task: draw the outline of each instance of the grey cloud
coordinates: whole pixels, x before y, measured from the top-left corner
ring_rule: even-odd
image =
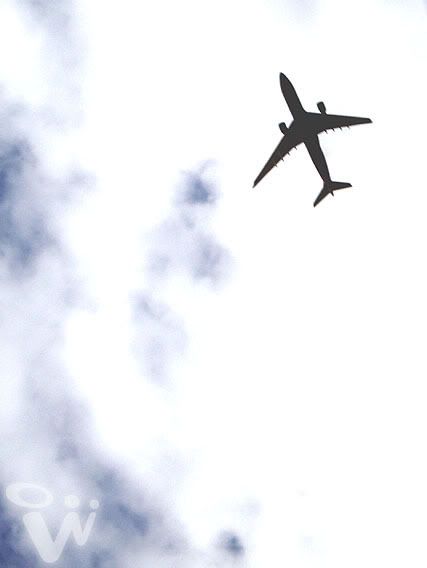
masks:
[[[9,515],[3,501],[2,495],[4,494],[4,489],[0,486],[1,493],[0,496],[0,566],[7,568],[26,568],[29,566],[37,566],[38,564],[35,554],[28,550],[24,550],[20,545],[23,529],[18,520]]]
[[[14,463],[8,468],[3,459],[0,471],[4,486],[19,480],[38,483],[50,490],[56,499],[45,515],[54,538],[57,534],[67,511],[62,501],[64,496],[73,493],[81,499],[80,516],[83,524],[89,513],[89,501],[96,498],[100,503],[94,528],[87,544],[81,548],[70,538],[61,557],[61,566],[68,568],[101,566],[105,568],[121,568],[131,565],[148,555],[161,567],[164,556],[171,558],[181,554],[186,546],[182,530],[171,514],[170,508],[153,495],[149,486],[129,479],[125,468],[105,454],[94,436],[88,408],[78,402],[69,392],[61,369],[48,361],[53,355],[47,354],[38,357],[36,373],[31,373],[32,383],[28,388],[22,423],[12,441],[21,455],[22,465]],[[0,499],[0,528],[4,555],[8,563],[0,564],[9,567],[16,558],[19,568],[30,565],[36,567],[44,565],[40,558],[31,558],[31,544],[22,524],[22,511],[9,503],[3,509]],[[36,366],[36,359],[32,358],[32,366]]]
[[[100,502],[95,525],[90,539],[83,549],[71,544],[65,551],[60,564],[66,568],[73,568],[77,565],[85,567],[120,568],[140,562],[146,557],[154,558],[157,565],[163,566],[164,557],[171,558],[183,552],[181,543],[186,541],[181,537],[178,525],[172,522],[166,507],[156,502],[148,489],[139,487],[127,479],[126,474],[118,472],[118,465],[114,466],[108,464],[105,457],[98,457],[79,464],[80,482],[82,487],[87,483],[93,493],[86,492],[89,498],[95,496]],[[81,515],[83,520],[89,508],[81,506]],[[170,547],[174,543],[179,546]]]
[[[57,99],[70,88],[69,83],[62,81],[65,67],[54,78],[59,82],[51,86],[55,96],[40,108],[27,107],[25,101],[13,102],[2,97],[0,115],[2,127],[0,135],[0,284],[2,311],[0,326],[0,352],[3,378],[0,393],[2,404],[0,424],[5,443],[1,444],[0,477],[3,483],[2,490],[10,483],[21,481],[41,483],[60,498],[65,487],[88,487],[92,493],[91,478],[95,470],[86,467],[84,456],[92,450],[86,409],[75,400],[68,387],[67,375],[62,362],[64,323],[71,306],[70,298],[78,296],[72,276],[72,262],[63,239],[61,224],[73,194],[81,192],[87,181],[86,176],[74,167],[53,179],[49,172],[49,135],[52,134],[52,144],[56,144],[63,122],[46,126],[45,117],[52,114],[66,122],[75,109],[67,106],[67,100],[73,100],[74,92],[57,107]],[[22,512],[0,497],[0,566],[10,568],[42,565],[31,546],[22,524]],[[64,512],[59,509],[52,512],[55,527],[59,528]],[[26,19],[32,17],[22,2],[17,8]],[[61,40],[62,20],[58,19],[53,27],[59,31],[55,39]],[[46,146],[37,146],[35,140],[45,140]],[[69,55],[72,60],[75,46],[70,45]],[[49,4],[54,12],[59,3]],[[44,137],[38,137],[41,128]],[[7,76],[3,80],[7,88]]]
[[[0,421],[7,443],[0,447],[0,478],[5,488],[10,483],[22,480],[41,484],[56,496],[53,511],[46,511],[52,534],[56,535],[66,513],[62,498],[71,492],[82,498],[81,516],[84,521],[90,499],[97,498],[100,504],[95,526],[87,545],[80,549],[70,538],[60,562],[63,568],[125,568],[137,565],[168,567],[188,566],[192,557],[188,537],[173,513],[172,507],[147,486],[127,477],[126,466],[114,463],[110,456],[104,454],[94,433],[89,409],[73,392],[63,361],[65,322],[74,304],[84,293],[74,279],[73,263],[64,240],[62,224],[75,195],[80,198],[90,181],[84,172],[71,167],[56,179],[50,177],[46,165],[49,158],[49,130],[43,133],[46,147],[37,147],[33,131],[46,125],[46,117],[57,117],[52,129],[56,135],[74,119],[74,108],[79,108],[78,89],[64,75],[81,57],[75,42],[71,2],[25,2],[18,7],[28,6],[37,29],[44,28],[46,45],[62,47],[51,56],[60,63],[50,91],[56,95],[34,113],[27,108],[8,105],[1,110],[2,130],[0,137],[0,279],[3,313],[0,325],[0,352],[5,378],[0,389],[1,399],[6,402]],[[207,167],[185,175],[164,224],[153,233],[148,287],[132,298],[136,327],[136,348],[152,376],[168,376],[168,362],[186,347],[185,325],[173,310],[159,283],[178,271],[186,276],[190,286],[201,284],[218,285],[228,275],[230,260],[227,250],[218,243],[210,224],[219,198],[214,180],[209,177],[211,170]],[[0,498],[0,565],[9,568],[39,567],[44,565],[32,549],[22,525],[22,511]],[[55,103],[65,92],[74,105]],[[236,554],[237,544],[231,539],[227,553]],[[163,473],[160,466],[156,471],[160,477]]]
[[[179,273],[187,278],[189,288],[199,283],[217,287],[226,279],[230,272],[231,258],[226,248],[218,242],[211,225],[219,198],[217,187],[213,174],[213,164],[207,161],[193,172],[185,172],[178,187],[169,213],[163,223],[152,232],[150,239],[150,249],[148,253],[148,264],[149,286],[132,299],[135,328],[134,351],[142,367],[145,374],[157,380],[165,380],[171,360],[183,352],[187,341],[184,325],[181,320],[169,306],[167,295],[163,291],[162,285]]]
[[[214,241],[208,236],[201,233],[198,237],[198,244],[195,251],[194,263],[192,269],[193,277],[197,279],[208,279],[215,282],[219,281],[223,277],[228,260],[228,257],[226,249]]]
[[[291,16],[294,16],[297,21],[303,23],[304,19],[309,19],[314,18],[321,9],[319,0],[271,0],[272,3],[276,5],[276,7],[284,11]]]
[[[56,43],[60,48],[55,56],[60,58],[63,62],[74,63],[83,61],[79,54],[79,43],[83,39],[77,35],[75,12],[75,2],[72,0],[55,0],[55,2],[48,0],[24,0],[19,3],[19,8],[22,12],[23,16],[31,19],[33,25],[43,29],[46,41]]]
[[[235,533],[229,532],[225,532],[221,534],[219,541],[219,547],[224,550],[232,556],[237,558],[243,556],[245,551],[244,547],[239,537]]]
[[[311,16],[315,16],[317,11],[319,8],[319,0],[301,0],[291,1],[291,2],[293,9],[302,15]]]
[[[88,504],[91,499],[96,499],[100,502],[95,525],[88,543],[81,549],[70,539],[61,558],[61,566],[67,568],[101,566],[105,568],[121,568],[133,564],[146,554],[160,562],[164,555],[171,557],[182,552],[185,539],[177,522],[173,519],[168,505],[155,498],[150,487],[129,479],[123,466],[104,453],[93,433],[89,408],[79,402],[69,389],[64,371],[57,356],[58,345],[52,352],[47,351],[42,347],[27,361],[31,368],[26,393],[24,431],[31,429],[31,437],[22,444],[28,469],[46,476],[45,485],[58,497],[54,513],[53,534],[58,531],[66,512],[60,501],[63,496],[72,492],[81,497],[80,514],[83,522],[89,512]],[[45,337],[51,346],[56,345],[52,337]],[[25,541],[25,535],[21,534],[21,547]],[[162,477],[162,471],[158,469],[158,475]]]
[[[48,230],[46,222],[46,213],[43,209],[43,205],[32,201],[31,192],[35,192],[35,186],[39,172],[35,158],[27,142],[11,140],[7,141],[2,140],[0,144],[0,255],[11,265],[12,271],[28,267],[41,251],[53,243],[53,239]]]
[[[228,275],[231,263],[229,253],[217,240],[210,226],[219,197],[215,184],[209,176],[209,162],[194,172],[184,174],[183,182],[178,188],[172,211],[162,225],[156,229],[152,237],[153,244],[150,259],[149,269],[158,277],[168,276],[177,271],[181,271],[195,280],[203,280],[212,284],[217,284]]]
[[[182,187],[179,191],[176,199],[178,203],[201,204],[212,204],[216,202],[218,198],[218,193],[214,181],[208,176],[214,165],[211,161],[205,161],[195,172],[189,171],[184,173],[185,180]]]
[[[187,340],[182,323],[168,306],[145,293],[141,293],[134,301],[134,320],[136,327],[136,334],[134,348],[137,357],[140,361],[145,373],[154,378],[164,380],[167,375],[169,359],[183,352]]]
[[[20,480],[42,484],[56,496],[57,500],[53,511],[49,512],[52,534],[56,536],[66,512],[60,498],[71,492],[82,496],[81,518],[84,522],[89,499],[96,498],[101,504],[93,533],[88,544],[81,549],[70,539],[61,558],[61,566],[68,568],[98,566],[116,568],[133,565],[142,558],[154,559],[157,565],[182,555],[186,541],[177,522],[173,520],[170,509],[153,497],[149,487],[138,487],[105,456],[92,432],[90,409],[80,402],[71,390],[61,356],[63,344],[63,324],[72,306],[69,300],[71,262],[61,242],[61,234],[53,231],[49,238],[55,245],[34,249],[27,261],[34,269],[24,273],[14,263],[10,265],[7,278],[2,281],[2,293],[9,299],[0,328],[3,368],[8,381],[15,381],[20,403],[12,424],[2,421],[2,425],[10,433],[7,445],[1,447],[0,477],[5,485]],[[26,145],[6,145],[3,153],[2,196],[0,208],[7,203],[10,232],[2,235],[1,243],[9,258],[17,255],[18,243],[31,242],[32,234],[29,229],[35,209],[40,212],[40,225],[44,225],[55,203],[62,202],[62,196],[39,202],[37,178],[43,175],[42,163],[34,160]],[[7,503],[0,511],[0,525],[4,566],[19,568],[30,565],[36,567],[44,565],[31,551],[31,545],[22,524],[22,512]],[[157,340],[164,350],[162,358],[172,349],[175,326],[180,334],[180,322],[175,323],[170,311],[148,297],[139,297],[138,306],[153,330],[158,325]],[[170,325],[171,346],[165,344],[165,330]],[[6,363],[12,356],[16,361],[14,370]],[[33,175],[26,178],[24,174],[30,168]],[[79,297],[81,291],[72,289],[73,295]],[[20,211],[22,206],[23,215],[11,215],[15,211]],[[144,344],[149,348],[148,339],[143,339]],[[22,181],[28,178],[28,188]],[[45,262],[37,262],[41,255]]]
[[[25,0],[21,3],[28,8],[32,13],[33,17],[44,22],[47,21],[55,21],[62,25],[65,28],[69,27],[72,21],[70,11],[73,5],[72,1],[68,0],[58,0],[53,3],[49,0]]]
[[[62,359],[64,324],[71,308],[70,297],[79,298],[82,293],[72,279],[73,263],[62,240],[60,221],[72,193],[86,183],[86,175],[75,173],[59,180],[51,180],[44,170],[42,156],[36,157],[29,143],[11,135],[0,143],[0,247],[3,254],[0,267],[8,269],[1,282],[2,298],[7,307],[0,328],[3,367],[8,383],[14,382],[18,407],[12,415],[12,422],[3,415],[1,419],[2,430],[9,432],[8,443],[1,447],[0,478],[4,486],[20,480],[38,483],[49,489],[57,499],[52,511],[46,512],[53,535],[57,534],[66,513],[62,500],[65,495],[73,493],[82,497],[81,516],[83,522],[88,513],[87,502],[94,497],[101,503],[94,529],[87,546],[80,548],[70,539],[61,558],[62,568],[83,567],[122,568],[146,561],[165,567],[184,563],[188,553],[187,539],[167,504],[154,497],[149,487],[137,486],[104,454],[92,432],[90,409],[80,402],[72,391]],[[142,293],[134,304],[152,332],[140,340],[147,352],[152,351],[153,373],[163,372],[161,365],[176,347],[181,348],[185,341],[181,323],[163,301]],[[38,567],[45,565],[34,552],[22,524],[22,512],[9,503],[0,504],[1,565],[10,568]],[[2,400],[7,400],[10,390],[3,394],[5,383],[2,387]]]

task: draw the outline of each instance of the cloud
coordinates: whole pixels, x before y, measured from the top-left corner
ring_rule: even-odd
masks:
[[[219,543],[219,547],[226,551],[233,557],[240,557],[244,555],[245,551],[244,547],[240,539],[236,534],[229,532],[225,532],[220,535]]]
[[[9,515],[3,501],[3,491],[1,491],[0,504],[0,565],[9,568],[24,568],[28,566],[37,566],[38,562],[35,554],[29,549],[25,550],[20,544],[22,536],[23,527],[19,520]]]
[[[135,337],[134,350],[145,374],[159,380],[166,380],[170,359],[177,356],[184,351],[187,340],[184,329],[183,324],[170,307],[146,293],[140,293],[134,299],[134,322],[136,333]]]
[[[144,372],[158,380],[165,380],[171,360],[183,353],[188,340],[185,330],[185,314],[177,315],[167,299],[166,283],[181,275],[188,280],[187,285],[189,290],[194,286],[200,284],[217,287],[221,285],[230,274],[231,264],[231,257],[227,249],[218,242],[210,226],[213,220],[219,196],[212,170],[212,164],[206,162],[193,172],[185,172],[175,194],[171,208],[165,219],[152,231],[149,239],[147,271],[150,285],[147,289],[134,295],[133,302],[133,309],[136,334],[134,351],[141,363]]]
[[[91,568],[98,565],[114,568],[144,561],[146,557],[153,558],[162,566],[162,557],[167,556],[175,557],[183,552],[182,544],[183,540],[178,525],[171,522],[171,518],[166,506],[156,502],[148,489],[139,487],[127,477],[126,473],[119,472],[119,464],[113,466],[97,459],[80,461],[76,477],[80,483],[80,487],[84,487],[85,481],[92,489],[92,498],[95,494],[100,503],[94,528],[87,545],[81,549],[73,545],[67,547],[61,559],[61,565],[71,568],[77,564]],[[81,517],[83,521],[89,510],[87,504],[81,506]]]
[[[0,249],[2,256],[2,298],[6,315],[0,329],[3,369],[7,379],[1,386],[2,399],[8,401],[1,419],[1,427],[9,442],[1,448],[2,465],[0,471],[4,490],[10,483],[25,481],[42,485],[55,496],[54,505],[43,511],[53,535],[57,534],[67,511],[63,501],[65,495],[74,494],[81,499],[80,515],[84,522],[90,499],[97,498],[101,504],[90,541],[82,550],[69,542],[60,561],[65,568],[77,566],[111,568],[133,566],[139,561],[165,566],[186,560],[191,547],[184,528],[163,494],[156,494],[156,483],[137,481],[122,461],[113,459],[97,437],[91,406],[77,389],[64,359],[66,323],[71,314],[91,304],[91,298],[76,269],[76,262],[67,232],[71,214],[82,205],[82,196],[96,198],[95,181],[80,164],[77,154],[70,150],[69,140],[79,136],[72,125],[76,117],[81,120],[78,82],[81,48],[70,40],[70,30],[75,29],[70,2],[58,4],[51,13],[42,2],[30,2],[30,14],[18,6],[10,15],[29,33],[41,37],[35,63],[41,68],[46,65],[48,70],[38,98],[27,97],[20,83],[6,82],[8,103],[2,110],[3,133],[0,138]],[[168,376],[169,361],[184,349],[186,343],[184,318],[169,306],[168,293],[159,292],[153,281],[166,281],[179,273],[189,280],[189,289],[197,283],[218,285],[228,272],[228,253],[216,240],[214,233],[209,227],[217,201],[216,189],[204,172],[185,175],[167,218],[152,234],[150,260],[157,266],[162,258],[166,260],[167,272],[152,266],[148,286],[130,295],[140,358],[154,377]],[[0,512],[4,566],[43,566],[22,524],[22,509],[3,499]],[[169,476],[162,465],[152,465],[158,477]],[[31,49],[25,43],[23,35],[21,49]],[[36,90],[38,77],[31,86]]]
[[[209,226],[211,224],[218,198],[217,188],[212,178],[212,166],[207,162],[194,172],[185,172],[182,185],[178,188],[173,207],[167,218],[153,233],[153,245],[148,268],[158,277],[166,276],[173,272],[182,271],[195,280],[201,280],[214,284],[218,283],[229,274],[230,264],[230,256],[227,250],[219,244]]]
[[[318,0],[300,0],[302,1],[294,0],[289,0],[285,3],[291,8],[291,10],[295,13],[300,16],[312,17],[316,15],[316,13],[319,9]]]
[[[37,172],[37,167],[31,167],[34,159],[26,143],[7,141],[0,150],[0,233],[1,253],[4,259],[10,263],[17,264],[24,266],[28,265],[35,257],[48,243],[49,239],[46,229],[46,225],[43,221],[41,212],[32,211],[28,209],[28,198],[25,194],[27,189],[25,182],[23,184],[24,169],[28,176]]]

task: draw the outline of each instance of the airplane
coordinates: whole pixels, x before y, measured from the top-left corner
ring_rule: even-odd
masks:
[[[284,122],[279,123],[279,128],[283,135],[280,142],[254,182],[253,188],[293,149],[301,144],[305,145],[316,168],[324,183],[323,188],[314,202],[314,207],[320,203],[328,194],[334,195],[335,190],[351,187],[350,183],[332,181],[327,163],[319,142],[318,135],[329,130],[363,124],[371,123],[372,119],[356,117],[327,114],[325,104],[321,102],[317,103],[319,113],[308,112],[304,109],[296,92],[291,82],[284,74],[280,72],[280,84],[282,93],[294,119],[288,128]]]

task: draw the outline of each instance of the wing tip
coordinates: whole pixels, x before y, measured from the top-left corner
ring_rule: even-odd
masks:
[[[255,188],[257,186],[264,176],[258,176],[255,180],[253,184],[252,188]]]

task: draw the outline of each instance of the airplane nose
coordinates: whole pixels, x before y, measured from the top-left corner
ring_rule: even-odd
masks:
[[[289,85],[290,81],[289,80],[284,73],[281,72],[280,75],[280,83],[282,87],[282,90],[285,86]]]

